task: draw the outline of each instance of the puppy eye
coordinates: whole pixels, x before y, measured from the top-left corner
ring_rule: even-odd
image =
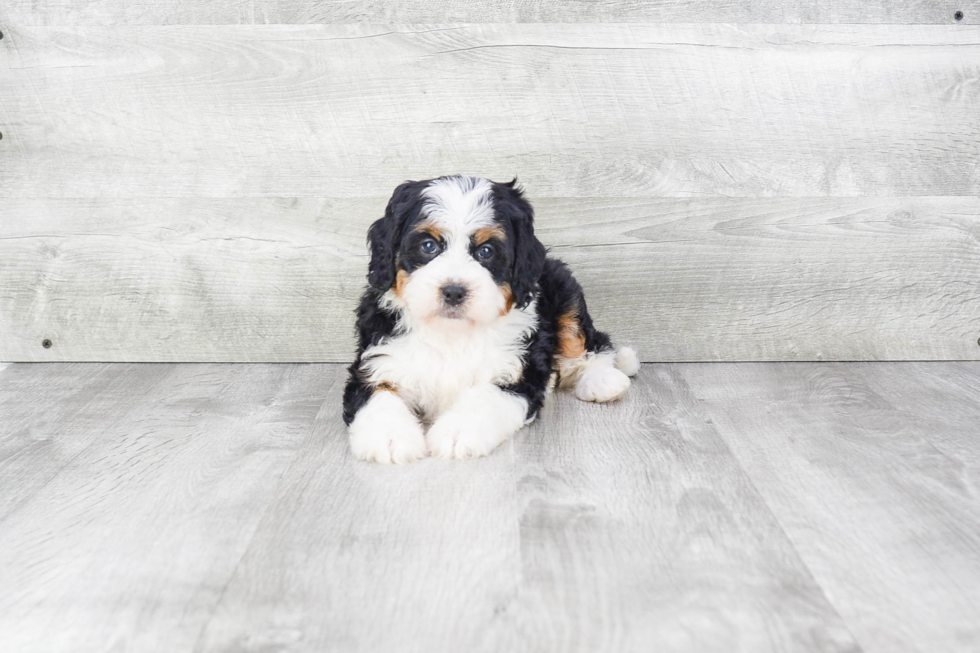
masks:
[[[430,255],[435,253],[438,251],[439,247],[436,241],[431,239],[427,239],[421,243],[420,248],[423,253]]]
[[[493,249],[490,245],[484,244],[477,250],[476,254],[478,258],[486,260],[492,257],[494,253]]]

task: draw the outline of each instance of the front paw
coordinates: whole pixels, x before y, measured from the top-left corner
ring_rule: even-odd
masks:
[[[416,461],[426,456],[426,444],[422,427],[418,420],[399,398],[388,392],[380,392],[359,412],[350,426],[350,444],[352,452],[359,460],[384,464],[403,464]]]
[[[631,382],[628,376],[617,368],[602,366],[596,366],[587,369],[576,383],[575,394],[577,398],[584,401],[607,402],[617,399],[623,395],[630,386]]]
[[[449,459],[467,459],[485,456],[498,446],[510,433],[503,434],[491,424],[486,423],[485,418],[465,413],[451,411],[438,418],[425,436],[427,449],[431,456]]]

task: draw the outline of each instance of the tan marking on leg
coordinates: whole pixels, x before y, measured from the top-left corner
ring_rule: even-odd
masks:
[[[577,305],[558,316],[558,357],[566,359],[578,358],[586,354],[585,339],[580,324]]]

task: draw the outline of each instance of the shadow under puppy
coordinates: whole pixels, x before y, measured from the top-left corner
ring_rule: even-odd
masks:
[[[368,238],[371,254],[367,286],[357,311],[358,348],[344,395],[344,421],[349,425],[351,450],[358,459],[383,463],[408,463],[429,455],[447,458],[471,458],[485,455],[537,416],[554,375],[560,388],[572,389],[581,400],[604,402],[622,397],[638,369],[637,355],[629,348],[614,349],[609,337],[594,327],[580,286],[562,261],[550,258],[533,232],[533,210],[514,181],[504,183],[458,175],[404,183],[395,189],[383,216],[370,227]]]

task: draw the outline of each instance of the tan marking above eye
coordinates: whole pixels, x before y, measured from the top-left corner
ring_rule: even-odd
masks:
[[[492,238],[496,238],[503,241],[507,240],[505,231],[498,225],[480,228],[474,232],[471,238],[474,245],[481,245]]]
[[[444,241],[446,230],[431,222],[427,221],[423,221],[414,227],[413,231],[420,233],[427,233],[439,241]]]

